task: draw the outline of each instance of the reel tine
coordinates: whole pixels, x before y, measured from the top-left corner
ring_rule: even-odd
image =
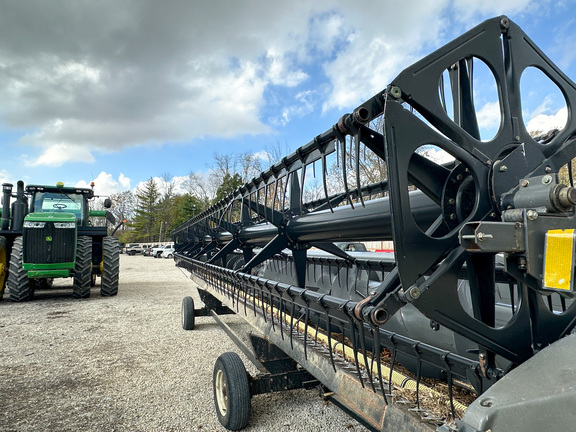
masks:
[[[327,178],[327,169],[326,158],[326,154],[323,150],[322,155],[322,168],[323,182],[323,186],[325,197],[325,199],[331,212],[333,213],[334,211],[332,204],[329,199],[328,193]]]
[[[391,350],[390,370],[389,377],[389,394],[392,395],[392,387],[394,366],[395,364],[397,351],[396,346],[396,344],[394,340],[394,334],[390,334]]]
[[[371,385],[373,391],[376,392],[374,384],[372,377],[372,373],[369,360],[368,359],[367,353],[366,344],[365,332],[364,323],[360,323],[360,329],[361,345],[362,353],[364,358],[364,362],[366,367],[368,378]]]
[[[448,392],[452,417],[454,419],[456,418],[454,406],[453,393],[453,380],[451,366],[448,360],[448,352],[444,353],[442,357],[446,365],[447,380],[448,388]]]
[[[274,287],[275,291],[278,293],[279,301],[279,305],[278,309],[279,313],[279,322],[280,332],[282,340],[284,340],[284,336],[283,327],[284,321],[282,313],[283,313],[283,298],[282,293],[279,287],[280,282],[276,282],[275,286]]]
[[[308,301],[302,294],[301,296],[306,303],[305,314],[305,320],[304,327],[305,325],[304,334],[304,353],[306,361],[308,359],[307,354],[307,339],[308,335],[309,315],[310,310],[309,306]]]
[[[290,330],[289,334],[290,340],[291,349],[293,349],[293,335],[294,325],[295,305],[294,298],[291,292],[290,293],[290,288],[288,288],[287,293],[291,298],[291,303],[290,324]]]
[[[360,130],[354,136],[355,147],[356,162],[355,160],[356,166],[356,186],[358,194],[362,207],[365,207],[365,205],[361,190],[360,169]]]
[[[386,395],[385,388],[383,381],[382,375],[381,360],[381,353],[380,332],[378,327],[373,326],[373,333],[374,337],[373,337],[375,348],[375,354],[374,356],[376,359],[377,368],[379,384],[381,388],[382,395],[383,395],[386,406],[388,402]]]
[[[354,361],[356,368],[362,387],[365,388],[364,382],[359,365],[358,354],[358,349],[356,329],[356,323],[355,319],[350,314],[347,308],[344,308],[349,321],[352,332],[352,341],[354,357]],[[349,302],[348,300],[344,306]]]
[[[336,373],[336,369],[333,354],[332,345],[331,327],[332,327],[330,316],[324,303],[323,300],[326,295],[327,294],[325,294],[320,297],[318,301],[324,312],[326,316],[328,342],[330,358],[332,366]]]
[[[413,349],[415,350],[417,363],[416,380],[416,401],[417,409],[420,410],[419,388],[421,377],[421,364],[422,366],[421,354],[418,348],[419,343],[418,342],[413,345]]]

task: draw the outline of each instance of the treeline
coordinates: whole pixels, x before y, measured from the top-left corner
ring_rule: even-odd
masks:
[[[124,243],[169,241],[173,229],[227,195],[260,173],[263,164],[267,166],[273,161],[276,154],[280,154],[278,149],[260,154],[243,153],[236,155],[222,155],[216,154],[207,174],[192,172],[184,179],[165,174],[160,177],[151,177],[142,185],[134,191],[126,191],[114,194],[110,197],[112,201],[111,211],[118,221],[127,220],[118,233],[119,240]]]

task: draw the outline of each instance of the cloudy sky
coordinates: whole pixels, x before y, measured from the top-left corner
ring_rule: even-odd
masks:
[[[506,13],[574,80],[576,75],[576,1],[482,0],[283,1],[101,0],[0,0],[0,182],[50,183],[84,184],[96,179],[99,193],[110,193],[133,188],[146,179],[164,175],[185,176],[192,171],[206,171],[215,153],[259,152],[276,142],[293,150],[333,125],[340,116],[385,87],[402,69],[487,18]],[[541,127],[565,117],[564,103],[556,87],[544,83],[537,94],[526,78],[525,121]],[[481,122],[488,128],[493,122],[494,101],[487,98],[478,109]]]

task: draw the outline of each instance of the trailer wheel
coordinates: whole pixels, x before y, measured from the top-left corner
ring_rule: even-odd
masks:
[[[0,237],[0,301],[2,301],[5,288],[8,271],[8,261],[7,257],[8,257],[5,237]]]
[[[233,352],[226,352],[219,356],[215,364],[213,375],[214,400],[219,421],[227,430],[239,430],[244,428],[248,423],[251,409],[250,390],[247,373],[243,363],[239,356]]]
[[[183,299],[182,303],[181,312],[181,316],[182,328],[185,330],[193,330],[195,326],[195,307],[193,297],[188,296]]]
[[[92,269],[92,239],[87,236],[78,237],[77,245],[76,258],[75,271],[73,285],[73,297],[78,298],[88,298],[90,295],[90,289]]]
[[[23,253],[23,241],[21,235],[14,240],[14,241],[10,258],[10,262],[6,284],[9,290],[10,301],[19,302],[31,300],[33,296],[33,291],[30,278],[28,279],[27,271],[23,269],[23,263],[22,259]]]
[[[101,278],[101,290],[100,292],[101,296],[114,296],[118,294],[119,278],[119,246],[118,239],[115,237],[108,236],[103,238],[103,242],[102,246],[103,252],[103,268]]]

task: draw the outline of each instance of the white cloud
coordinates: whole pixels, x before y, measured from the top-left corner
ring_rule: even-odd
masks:
[[[77,146],[66,144],[53,144],[45,147],[40,156],[35,159],[26,161],[26,165],[33,167],[40,166],[58,167],[68,162],[83,162],[90,163],[94,162],[94,157],[89,148],[85,147]]]
[[[271,84],[289,87],[294,87],[308,78],[308,75],[301,70],[288,63],[290,62],[282,54],[278,54],[271,50],[267,53],[265,65],[265,75],[269,80]]]
[[[402,19],[386,19],[386,25],[382,25],[381,12],[372,2],[348,3],[340,7],[339,11],[347,22],[362,22],[362,25],[348,30],[346,40],[337,53],[335,59],[324,64],[324,70],[330,81],[332,89],[323,105],[324,109],[353,107],[367,98],[384,89],[394,76],[416,59],[429,47],[435,47],[439,38],[443,31],[445,23],[441,17],[444,10],[449,3],[448,0],[425,2],[410,0],[406,1],[394,1],[386,5],[386,9],[402,11]],[[404,23],[410,22],[409,26]]]
[[[491,128],[498,127],[501,121],[501,117],[500,106],[498,101],[491,102],[487,102],[477,113],[477,118],[478,124],[480,128]]]
[[[485,0],[481,1],[473,0],[459,0],[453,2],[454,14],[457,19],[462,22],[470,22],[474,17],[479,15],[488,16],[496,16],[504,14],[514,15],[525,11],[529,9],[539,8],[541,3],[546,2],[534,2],[530,0],[508,0],[504,2],[501,0]]]
[[[102,195],[107,196],[130,189],[130,179],[121,174],[116,181],[111,174],[102,171],[96,178],[90,181],[81,180],[74,185],[77,187],[91,187],[91,182],[94,181],[94,190],[96,195]]]
[[[554,103],[554,96],[551,94],[547,94],[544,98],[540,104],[540,105],[535,108],[528,116],[530,117],[528,118],[533,118],[541,114],[544,114],[550,112]]]
[[[566,126],[567,120],[567,108],[563,107],[554,114],[550,115],[543,114],[539,114],[529,119],[526,125],[528,132],[539,132],[546,133],[554,129],[562,129]]]
[[[280,118],[271,119],[272,124],[278,126],[284,126],[290,122],[295,118],[301,118],[312,112],[316,107],[318,96],[317,92],[309,90],[296,94],[295,99],[296,104],[288,105],[282,110]]]
[[[127,177],[122,173],[121,173],[118,179],[119,184],[121,185],[122,189],[130,189],[131,179]]]
[[[33,131],[20,138],[18,144],[32,146],[42,153],[27,162],[31,166],[49,165],[58,166],[71,161],[92,162],[98,153],[119,151],[130,146],[171,142],[189,142],[204,136],[232,138],[241,135],[270,133],[272,127],[284,125],[311,112],[319,106],[325,109],[348,109],[383,89],[398,72],[422,55],[439,46],[447,32],[453,31],[453,20],[468,28],[481,15],[520,11],[539,6],[524,0],[476,2],[472,0],[390,0],[385,4],[367,0],[327,2],[274,2],[259,0],[229,4],[221,1],[203,2],[120,2],[103,0],[96,2],[82,2],[80,6],[58,1],[58,8],[47,2],[31,5],[27,2],[5,2],[0,15],[0,115],[3,127]],[[270,100],[279,101],[272,110]]]
[[[0,185],[4,183],[11,182],[11,176],[9,172],[7,170],[3,169],[1,170],[0,171]]]

